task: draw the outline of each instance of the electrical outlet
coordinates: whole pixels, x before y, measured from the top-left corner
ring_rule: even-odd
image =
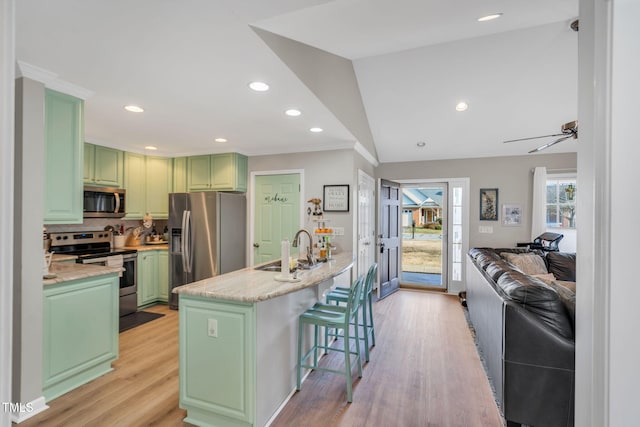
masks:
[[[208,319],[208,336],[217,338],[218,336],[218,326],[217,319]]]
[[[343,236],[344,234],[344,227],[333,227],[333,235],[339,236]]]

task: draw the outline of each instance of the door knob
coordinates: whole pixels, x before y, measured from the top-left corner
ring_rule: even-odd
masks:
[[[255,248],[259,248],[260,246],[260,244],[258,243],[253,243],[253,247]]]

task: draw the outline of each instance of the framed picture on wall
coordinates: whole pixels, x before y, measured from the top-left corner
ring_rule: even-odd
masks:
[[[480,188],[480,211],[479,220],[498,221],[498,188]]]
[[[324,185],[323,190],[324,195],[323,202],[323,210],[326,212],[349,212],[349,185]]]
[[[507,226],[520,226],[522,223],[522,206],[519,204],[504,204],[502,207],[502,225]]]

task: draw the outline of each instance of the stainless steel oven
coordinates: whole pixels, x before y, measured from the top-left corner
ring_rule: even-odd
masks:
[[[112,233],[108,231],[90,231],[84,232],[50,233],[51,245],[50,250],[55,253],[73,255],[77,256],[76,263],[118,266],[122,266],[123,270],[119,280],[120,284],[119,297],[120,317],[137,312],[137,249],[111,249]]]
[[[137,311],[137,253],[129,254],[100,256],[92,255],[79,257],[78,262],[85,264],[92,264],[118,266],[120,258],[122,256],[122,266],[124,269],[120,278],[120,302],[119,304],[121,317]]]

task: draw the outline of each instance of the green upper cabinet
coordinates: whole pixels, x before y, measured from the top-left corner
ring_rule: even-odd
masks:
[[[83,222],[83,196],[82,163],[84,158],[83,153],[83,100],[51,90],[45,89],[45,179],[44,224],[78,224]]]
[[[173,192],[187,192],[187,157],[179,157],[173,159]]]
[[[162,219],[168,218],[168,195],[172,190],[173,175],[172,171],[173,163],[171,158],[154,157],[146,156],[146,210],[153,218]]]
[[[211,155],[203,155],[201,156],[196,156],[188,157],[187,162],[187,183],[188,191],[196,191],[211,190]]]
[[[145,156],[143,155],[127,152],[124,153],[124,187],[126,191],[126,196],[125,205],[126,215],[124,219],[142,219],[146,212],[146,184],[145,161]]]
[[[203,191],[207,190],[218,191],[230,191],[245,192],[247,188],[247,157],[237,153],[218,154],[188,157],[187,162],[187,187],[188,191]]]
[[[121,150],[85,143],[84,148],[84,184],[118,188],[123,186],[124,154]]]
[[[125,219],[142,219],[147,212],[155,219],[168,219],[168,193],[173,192],[173,163],[171,158],[154,157],[124,152],[124,187],[126,191],[126,214]]]

